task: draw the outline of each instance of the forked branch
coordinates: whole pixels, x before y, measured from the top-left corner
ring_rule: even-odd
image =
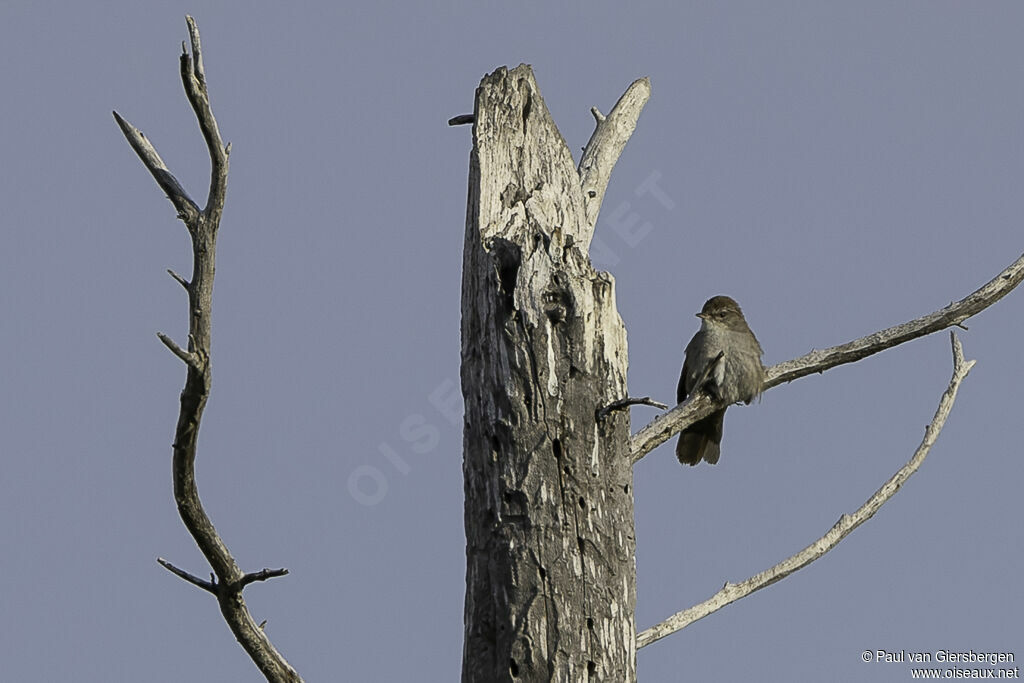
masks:
[[[962,326],[962,322],[992,305],[1005,296],[1024,280],[1024,254],[994,278],[968,296],[937,311],[902,324],[874,333],[839,346],[813,351],[796,359],[780,363],[767,369],[766,390],[785,382],[789,382],[811,374],[820,373],[836,366],[857,361],[884,350],[922,336],[954,326]],[[702,393],[697,393],[690,400],[657,417],[630,438],[630,456],[634,464],[656,447],[683,429],[724,406],[715,402]]]
[[[115,112],[114,117],[134,150],[173,204],[191,236],[193,249],[193,273],[190,281],[170,270],[171,276],[188,291],[190,313],[188,348],[184,349],[162,333],[158,337],[186,366],[186,382],[180,397],[180,409],[175,435],[172,461],[174,494],[180,516],[213,570],[210,581],[203,580],[158,557],[158,562],[177,576],[216,596],[223,616],[235,636],[268,681],[293,683],[302,680],[275,648],[250,615],[242,595],[243,588],[250,583],[288,574],[286,569],[269,570],[246,574],[240,569],[204,510],[196,486],[194,465],[199,427],[211,386],[210,360],[212,293],[215,268],[216,237],[223,208],[227,183],[229,147],[224,145],[210,104],[198,30],[190,15],[187,20],[192,54],[184,45],[180,61],[180,73],[186,93],[206,142],[211,162],[210,188],[206,205],[201,211],[166,166],[154,147],[142,133]]]
[[[923,440],[909,461],[901,468],[853,514],[844,514],[826,534],[799,552],[774,566],[738,584],[726,583],[721,590],[704,602],[677,613],[660,623],[639,633],[636,640],[637,649],[643,647],[681,629],[729,604],[778,581],[816,560],[834,547],[855,529],[873,516],[884,503],[888,501],[921,465],[937,439],[953,406],[959,386],[976,362],[964,360],[962,347],[954,332],[950,332],[953,357],[953,374],[949,384],[942,396],[932,421],[926,428]]]

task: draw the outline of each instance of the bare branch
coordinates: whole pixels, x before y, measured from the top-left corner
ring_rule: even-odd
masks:
[[[191,57],[184,49],[180,59],[180,68],[182,81],[189,101],[196,115],[211,158],[211,178],[208,198],[204,213],[211,215],[216,214],[219,221],[219,213],[223,207],[227,183],[229,147],[225,147],[210,104],[198,30],[192,16],[186,16],[192,51]]]
[[[863,337],[845,344],[809,353],[799,358],[768,367],[764,390],[844,364],[853,362],[908,341],[954,326],[963,328],[962,322],[994,304],[1019,285],[1024,278],[1024,254],[994,278],[968,296],[937,311],[910,321]],[[630,438],[630,456],[634,464],[656,447],[698,420],[725,406],[710,400],[696,400],[688,401],[657,417]]]
[[[239,589],[251,583],[259,581],[265,581],[274,578],[284,576],[289,574],[289,570],[285,568],[271,570],[266,568],[258,572],[249,573],[245,574],[239,582]]]
[[[591,110],[596,122],[595,129],[583,152],[578,168],[584,198],[587,230],[583,250],[588,249],[606,189],[614,166],[635,129],[640,113],[650,97],[651,88],[649,79],[645,77],[634,81],[620,98],[606,118],[594,106]]]
[[[167,570],[186,581],[194,585],[215,595],[217,594],[216,584],[214,582],[201,579],[185,571],[178,568],[162,558],[157,557],[157,562]]]
[[[188,291],[190,285],[188,281],[175,271],[171,269],[167,269],[168,274],[179,283],[183,287]]]
[[[113,116],[129,143],[176,209],[180,218],[189,225],[194,221],[199,212],[198,206],[188,195],[160,157],[155,148],[140,130],[123,118],[114,110]]]
[[[611,412],[623,409],[633,405],[647,405],[659,408],[663,410],[667,409],[668,405],[651,399],[650,397],[626,397],[626,398],[615,401],[599,409],[596,414],[596,417],[599,421],[605,419]]]
[[[186,21],[189,34],[193,57],[194,65],[193,73],[199,81],[204,89],[206,84],[205,77],[205,70],[202,57],[200,35],[196,24],[194,20],[190,15],[186,15]]]
[[[190,367],[198,369],[199,364],[196,355],[183,349],[169,337],[162,333],[158,332],[157,335],[161,342],[176,356],[184,362]]]
[[[180,408],[173,447],[172,471],[175,501],[184,524],[213,570],[210,581],[204,581],[159,559],[161,565],[185,580],[213,593],[217,598],[222,615],[238,641],[269,682],[295,682],[302,680],[276,649],[250,615],[242,595],[245,585],[285,574],[287,570],[269,570],[248,574],[243,573],[216,530],[202,506],[195,481],[195,463],[198,432],[212,383],[210,365],[212,293],[215,270],[216,239],[225,199],[230,145],[224,146],[210,106],[198,29],[192,17],[187,17],[192,55],[184,49],[180,61],[180,71],[187,95],[208,146],[211,162],[211,182],[206,207],[200,211],[195,203],[188,199],[145,137],[115,113],[115,117],[133,147],[175,204],[188,227],[192,238],[193,272],[190,281],[169,269],[168,273],[189,292],[189,351],[184,350],[166,335],[158,334],[160,340],[189,366],[180,399]]]
[[[954,326],[964,328],[962,322],[992,305],[1012,291],[1024,278],[1024,254],[1002,272],[970,295],[935,312],[842,345],[811,352],[799,358],[776,365],[767,370],[766,389],[812,374],[819,373],[842,364],[851,363],[878,352],[916,338]]]
[[[726,583],[720,591],[706,601],[675,614],[664,621],[638,634],[636,644],[638,649],[669,635],[739,599],[780,580],[816,560],[834,547],[855,529],[873,516],[883,504],[889,500],[921,465],[936,441],[953,406],[959,386],[976,362],[964,360],[962,347],[954,332],[950,332],[954,364],[952,378],[940,401],[932,421],[927,427],[921,443],[909,461],[888,480],[854,514],[844,514],[825,535],[799,552],[774,566],[738,584]]]

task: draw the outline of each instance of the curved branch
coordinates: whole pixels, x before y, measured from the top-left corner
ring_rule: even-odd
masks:
[[[606,189],[614,166],[635,129],[640,113],[650,97],[651,88],[649,78],[644,77],[633,82],[617,102],[606,118],[595,107],[591,109],[596,121],[595,129],[585,148],[578,167],[584,198],[587,230],[586,243],[582,245],[584,252],[588,249]]]
[[[115,113],[117,121],[129,142],[177,208],[191,235],[193,251],[193,273],[190,281],[170,271],[173,278],[187,290],[189,299],[189,342],[187,352],[162,333],[159,339],[187,365],[186,382],[180,396],[180,410],[175,433],[172,464],[174,494],[180,517],[214,571],[210,581],[204,581],[160,559],[159,563],[173,573],[216,596],[223,616],[238,641],[268,681],[294,683],[302,679],[274,647],[247,609],[242,593],[246,584],[286,574],[287,570],[265,570],[250,574],[242,572],[203,508],[195,481],[196,446],[200,424],[212,383],[210,361],[212,294],[215,269],[216,238],[224,203],[227,182],[229,146],[224,147],[209,101],[198,30],[192,16],[186,16],[191,45],[191,56],[185,48],[179,62],[185,90],[207,144],[211,161],[211,184],[206,206],[202,211],[187,196],[144,136]]]
[[[921,465],[938,437],[953,406],[959,386],[976,361],[964,361],[961,345],[954,332],[950,332],[954,364],[952,378],[940,401],[933,419],[926,429],[921,443],[909,461],[899,470],[853,514],[844,514],[825,535],[799,552],[774,566],[738,584],[726,583],[720,591],[706,601],[675,614],[664,621],[639,633],[636,644],[638,649],[681,629],[729,604],[778,581],[816,560],[834,547],[855,529],[873,516],[884,503],[888,501]]]
[[[819,373],[842,364],[851,363],[905,342],[954,326],[962,327],[961,323],[992,305],[1005,296],[1024,280],[1024,254],[994,278],[968,296],[937,311],[902,324],[868,335],[845,344],[811,352],[796,359],[777,364],[766,370],[765,391],[784,382],[789,382],[811,374]],[[692,399],[657,417],[630,438],[630,458],[634,464],[656,447],[696,421],[725,406],[710,399],[699,392]]]

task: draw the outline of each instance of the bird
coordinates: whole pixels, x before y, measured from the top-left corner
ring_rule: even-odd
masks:
[[[727,406],[742,401],[748,404],[761,393],[764,384],[765,372],[761,359],[764,351],[748,325],[737,302],[728,296],[718,295],[707,300],[697,315],[701,320],[701,326],[686,347],[683,366],[677,387],[677,402],[682,403],[688,396],[702,390]],[[696,465],[702,460],[714,466],[719,460],[724,415],[727,408],[723,408],[689,426],[681,432],[676,448],[676,455],[681,464]]]

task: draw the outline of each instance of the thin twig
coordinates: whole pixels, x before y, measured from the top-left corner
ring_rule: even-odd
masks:
[[[184,362],[190,367],[198,369],[199,365],[195,354],[183,349],[169,337],[162,333],[158,332],[157,335],[161,342],[176,356]]]
[[[158,557],[157,562],[167,570],[186,581],[194,585],[215,595],[217,595],[216,583],[201,579],[175,566],[162,558]]]
[[[1020,284],[1024,277],[1024,254],[994,278],[971,294],[937,311],[910,321],[863,337],[842,345],[812,352],[798,358],[775,365],[766,370],[765,391],[784,382],[788,382],[844,364],[851,363],[905,342],[954,326],[962,327],[961,323],[997,302]],[[710,400],[703,401],[695,398],[693,402],[688,401],[657,417],[630,438],[630,457],[634,464],[653,449],[696,421],[725,406]]]
[[[289,569],[283,568],[274,570],[266,568],[258,572],[247,573],[239,581],[239,589],[251,583],[259,581],[265,581],[274,578],[284,576],[289,574]]]
[[[188,291],[190,285],[188,281],[183,277],[172,269],[167,268],[167,271],[169,275],[179,283],[183,287]]]
[[[605,419],[611,412],[623,409],[632,405],[647,405],[659,408],[663,410],[667,409],[668,405],[651,399],[650,397],[626,397],[626,398],[615,401],[599,409],[596,414],[596,418],[600,421]]]
[[[844,514],[826,534],[799,552],[774,566],[738,584],[726,583],[720,591],[706,601],[677,613],[660,623],[639,633],[635,642],[638,649],[681,629],[729,604],[778,581],[816,560],[834,547],[855,529],[873,516],[883,504],[889,500],[922,464],[938,437],[953,406],[959,386],[976,362],[965,361],[961,344],[955,334],[950,332],[954,367],[950,383],[943,394],[931,423],[927,426],[921,443],[909,461],[891,477],[853,514]]]

